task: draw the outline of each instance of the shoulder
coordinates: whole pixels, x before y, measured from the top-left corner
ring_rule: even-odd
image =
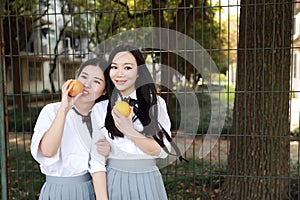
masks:
[[[97,112],[101,112],[105,111],[106,113],[108,102],[108,100],[102,100],[104,101],[97,102],[93,107],[93,111]]]
[[[102,101],[101,101],[95,104],[92,110],[92,114],[96,117],[97,124],[101,126],[104,126],[104,123],[106,115],[107,110],[108,100],[104,100]]]
[[[59,108],[61,104],[61,102],[56,102],[54,103],[50,103],[44,106],[42,110],[44,112],[56,112]]]
[[[38,117],[37,124],[41,123],[45,123],[45,122],[47,119],[52,120],[54,119],[59,108],[61,104],[61,102],[57,102],[55,103],[51,103],[44,106],[40,112]]]
[[[104,114],[106,115],[107,110],[108,100],[104,100],[102,101],[101,101],[97,103],[93,106],[92,113],[93,111],[96,115],[99,114],[103,115]]]

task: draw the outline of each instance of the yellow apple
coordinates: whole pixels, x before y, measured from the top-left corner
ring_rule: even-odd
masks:
[[[84,87],[82,83],[80,81],[76,80],[73,80],[69,83],[68,88],[72,87],[72,88],[69,92],[68,94],[72,97],[76,96],[77,95],[83,91]]]
[[[122,114],[127,117],[129,116],[131,110],[129,104],[127,102],[123,101],[120,101],[116,103],[115,106],[118,111]]]

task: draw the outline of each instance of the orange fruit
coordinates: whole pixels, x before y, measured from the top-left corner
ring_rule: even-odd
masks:
[[[73,97],[77,95],[82,92],[83,92],[84,85],[83,87],[83,85],[80,81],[76,80],[73,80],[69,83],[68,88],[72,87],[72,88],[69,92],[68,94]]]
[[[130,112],[131,111],[130,106],[127,102],[123,101],[120,101],[116,103],[115,106],[118,111],[122,114],[127,117],[129,116]]]

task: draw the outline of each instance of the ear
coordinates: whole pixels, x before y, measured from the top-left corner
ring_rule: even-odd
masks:
[[[105,89],[102,93],[102,95],[105,95],[107,92]]]

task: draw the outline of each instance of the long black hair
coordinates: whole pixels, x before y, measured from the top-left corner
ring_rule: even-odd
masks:
[[[143,134],[147,136],[152,136],[158,134],[161,139],[162,137],[161,129],[158,124],[157,111],[157,94],[156,88],[151,75],[145,63],[144,57],[140,50],[133,46],[129,45],[122,45],[115,48],[110,54],[108,62],[109,64],[108,74],[106,84],[107,82],[107,91],[109,102],[107,108],[107,113],[105,121],[105,126],[107,129],[111,138],[118,137],[124,137],[124,134],[117,129],[114,122],[111,112],[112,108],[115,104],[117,100],[119,95],[120,95],[112,81],[109,76],[110,66],[115,56],[120,52],[129,52],[135,57],[137,64],[139,77],[138,75],[135,85],[137,98],[137,108],[135,114],[144,126]]]

